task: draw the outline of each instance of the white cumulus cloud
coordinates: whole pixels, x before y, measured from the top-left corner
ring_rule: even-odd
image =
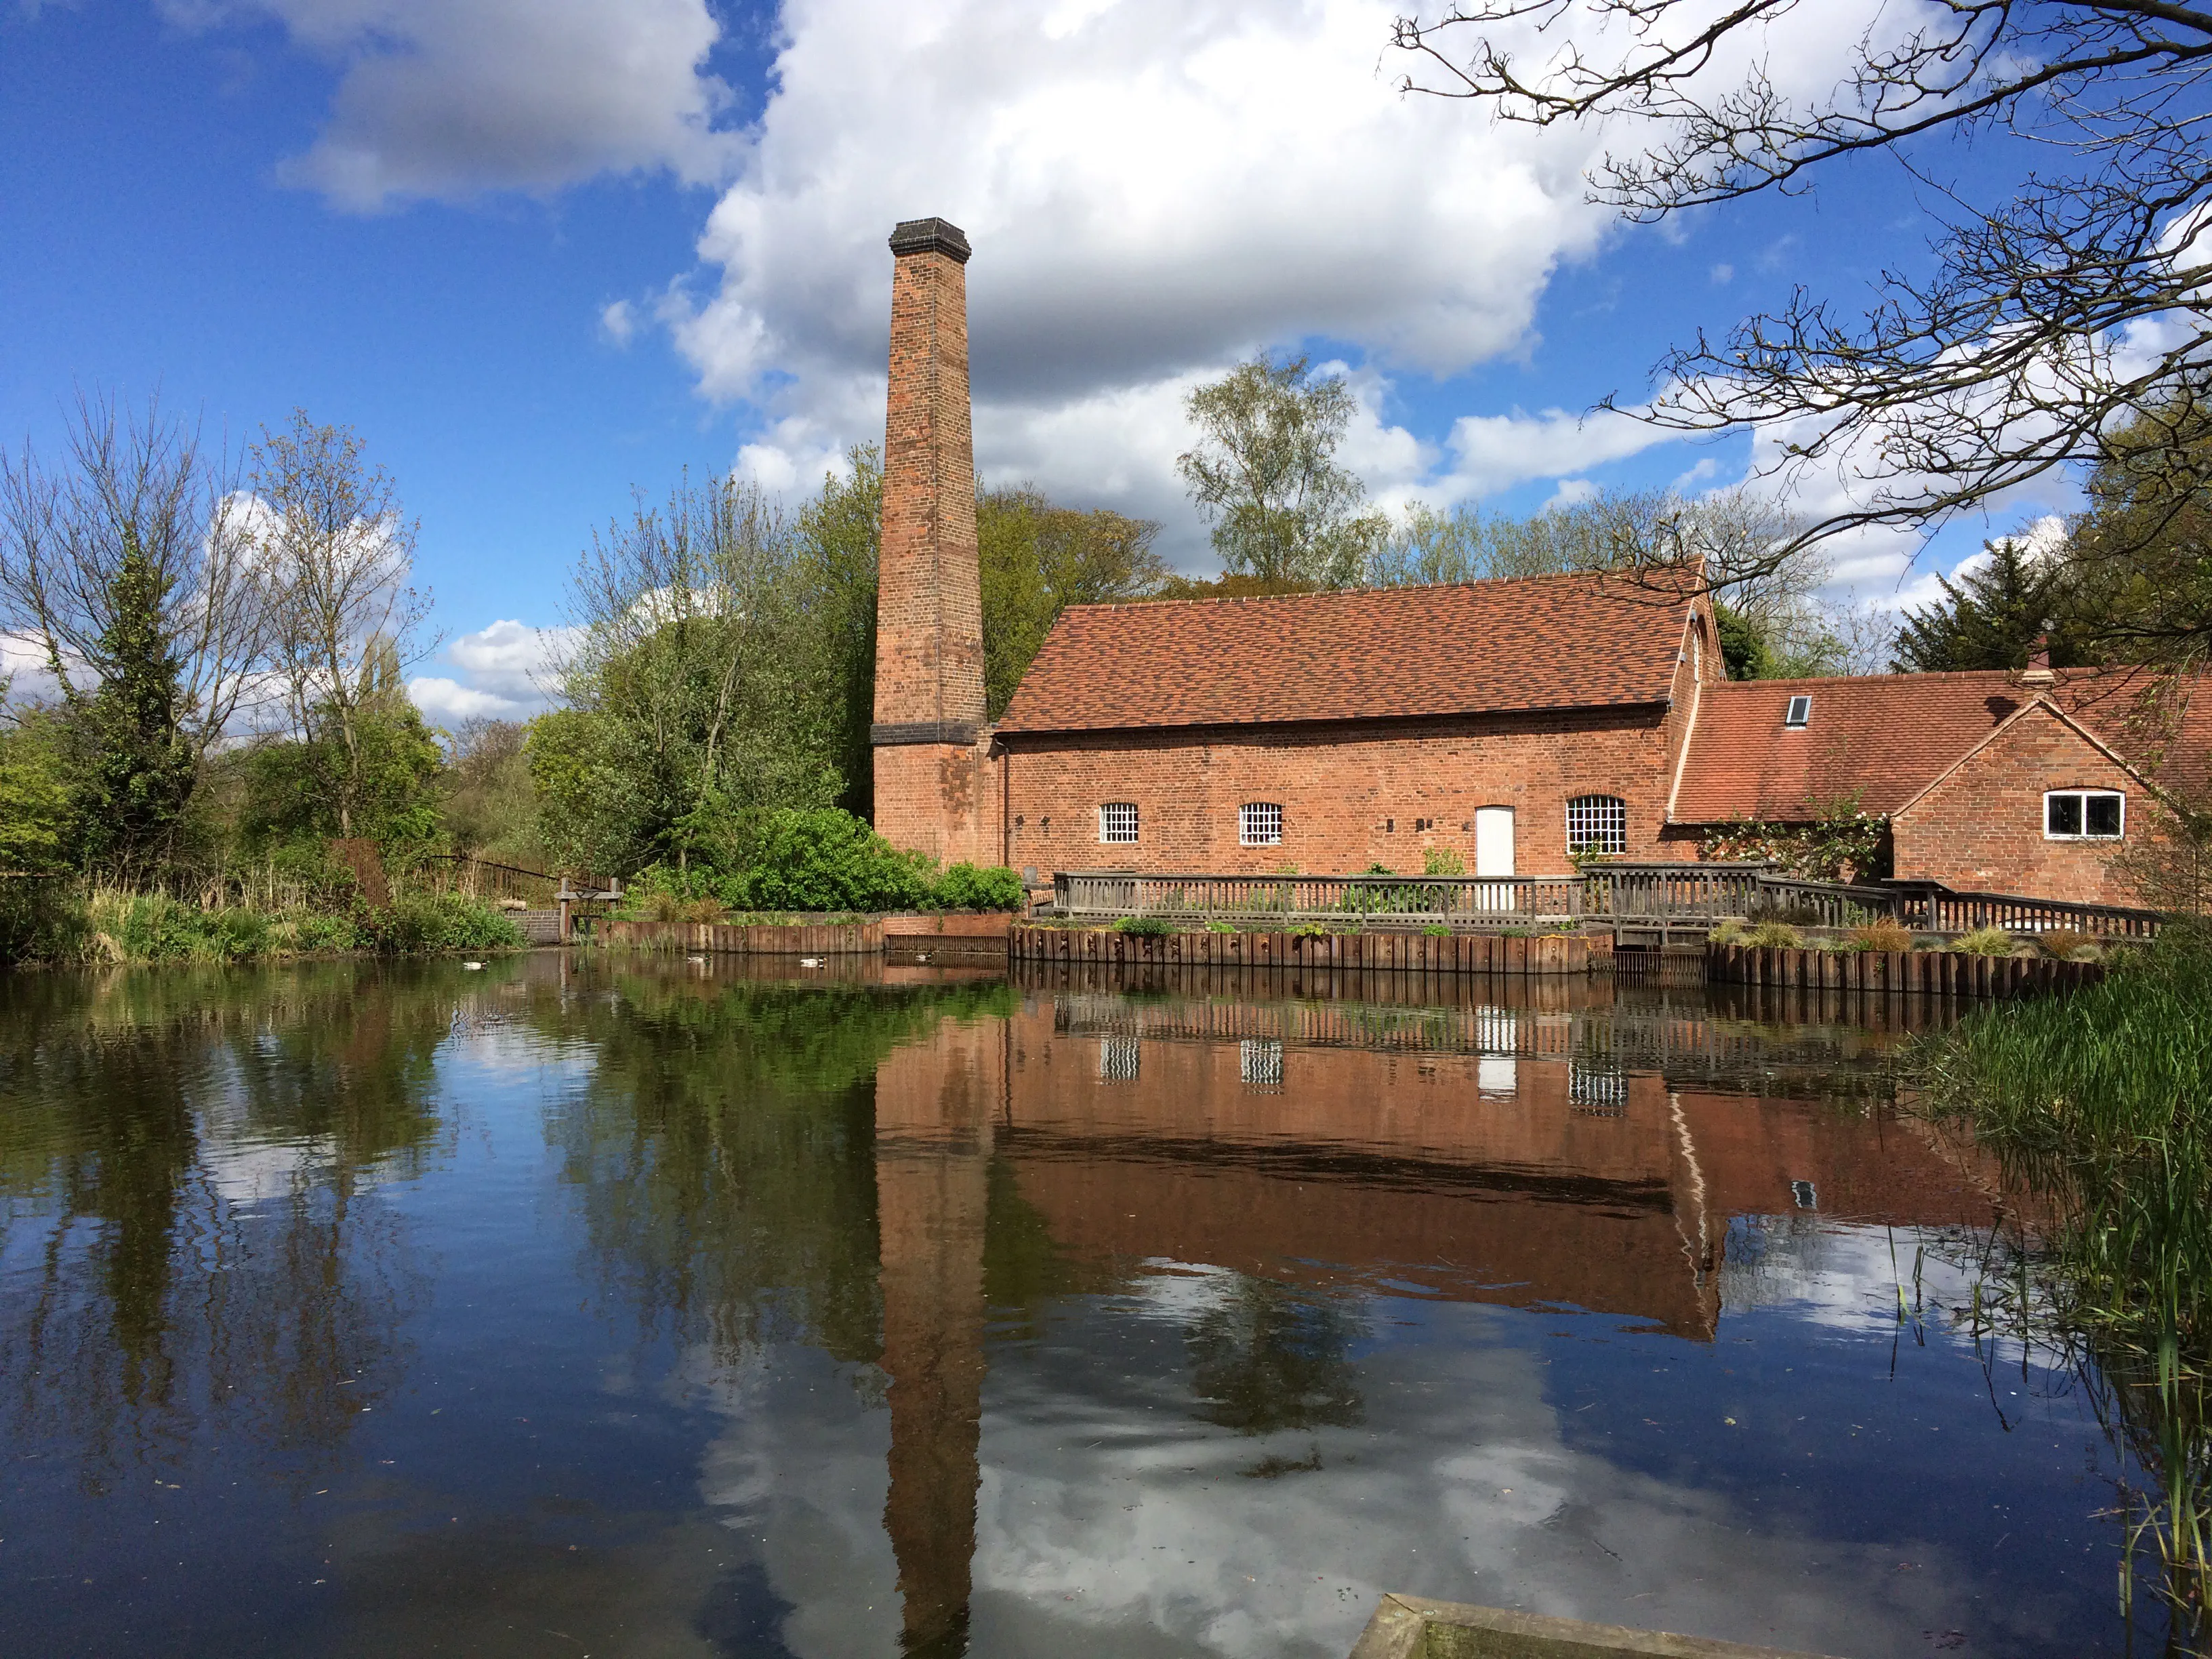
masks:
[[[264,15],[280,21],[295,46],[338,64],[341,75],[326,122],[311,149],[280,166],[284,181],[313,188],[345,208],[370,211],[407,198],[465,199],[501,189],[541,193],[606,172],[666,170],[689,183],[712,183],[726,176],[737,140],[714,125],[731,104],[730,89],[703,66],[721,31],[707,0],[161,0],[172,21],[202,28]]]

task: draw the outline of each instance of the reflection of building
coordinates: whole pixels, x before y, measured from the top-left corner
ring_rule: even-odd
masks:
[[[1854,1220],[1924,1224],[1987,1223],[1990,1192],[1898,1121],[1875,1121],[1855,1110],[1671,1085],[1649,1054],[1710,1055],[1746,1038],[1686,1012],[1437,1010],[1129,1001],[1078,995],[1034,1001],[1008,1020],[946,1024],[885,1060],[878,1074],[878,1172],[884,1335],[893,1435],[887,1522],[897,1556],[909,1650],[957,1641],[969,1592],[983,1382],[987,1203],[994,1170],[1064,1255],[1109,1267],[1158,1261],[1209,1265],[1290,1288],[1378,1286],[1453,1301],[1583,1307],[1708,1341],[1720,1320],[1720,1260],[1732,1218],[1804,1211]]]

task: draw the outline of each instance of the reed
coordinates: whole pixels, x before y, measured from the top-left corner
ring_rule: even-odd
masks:
[[[1924,1113],[1967,1125],[2048,1218],[2008,1242],[2012,1264],[1988,1276],[1977,1303],[2059,1340],[2087,1362],[2112,1427],[2151,1476],[2154,1489],[2130,1494],[2123,1596],[2139,1550],[2155,1555],[2175,1625],[2201,1636],[2212,1571],[2212,931],[2173,926],[2151,945],[2116,954],[2108,976],[2068,996],[2008,1003],[1984,1011],[1912,1051]]]

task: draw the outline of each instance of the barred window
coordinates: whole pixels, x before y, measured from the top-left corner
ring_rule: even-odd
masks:
[[[1269,846],[1280,844],[1283,837],[1284,808],[1278,803],[1246,803],[1240,806],[1240,843],[1248,846]]]
[[[1279,1039],[1243,1039],[1239,1045],[1240,1080],[1246,1087],[1261,1091],[1279,1091],[1284,1083],[1284,1046]]]
[[[1622,798],[1607,795],[1589,795],[1570,799],[1566,804],[1567,850],[1607,854],[1626,854],[1627,847],[1626,802]]]
[[[1139,840],[1139,817],[1138,805],[1129,802],[1109,802],[1099,807],[1100,841],[1106,843],[1136,843]]]
[[[1098,1076],[1103,1082],[1135,1082],[1140,1078],[1141,1051],[1139,1038],[1124,1036],[1109,1036],[1099,1039]]]
[[[1569,1095],[1571,1110],[1580,1115],[1610,1117],[1626,1115],[1628,1094],[1626,1076],[1621,1072],[1586,1066],[1582,1061],[1570,1058]]]

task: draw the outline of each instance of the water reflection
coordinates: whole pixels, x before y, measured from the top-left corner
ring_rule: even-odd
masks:
[[[173,1462],[196,1438],[240,1433],[285,1458],[325,1455],[390,1388],[406,1361],[403,1326],[423,1279],[386,1216],[362,1197],[379,1181],[421,1173],[439,1128],[425,1097],[430,1057],[448,1031],[445,1012],[355,968],[324,968],[287,977],[255,1003],[210,994],[211,981],[190,975],[118,973],[83,988],[58,977],[9,981],[0,1064],[8,1107],[0,1161],[11,1293],[0,1304],[0,1355],[15,1439],[71,1443],[80,1479],[94,1492],[149,1463]]]
[[[2008,1201],[1996,1171],[1896,1115],[1878,1061],[1917,1018],[1912,1009],[1515,981],[1486,988],[1365,975],[1358,985],[1139,985],[1064,974],[1018,984],[841,962],[796,982],[741,963],[546,957],[484,973],[339,966],[266,974],[0,980],[0,1370],[28,1547],[0,1547],[11,1649],[36,1651],[884,1654],[1340,1655],[1385,1587],[1846,1653],[2075,1653],[2112,1644],[2112,1528],[2092,1517],[2126,1462],[2061,1366],[1949,1334],[1942,1311],[1966,1298],[1971,1246]],[[179,1506],[144,1508],[149,1463]]]

